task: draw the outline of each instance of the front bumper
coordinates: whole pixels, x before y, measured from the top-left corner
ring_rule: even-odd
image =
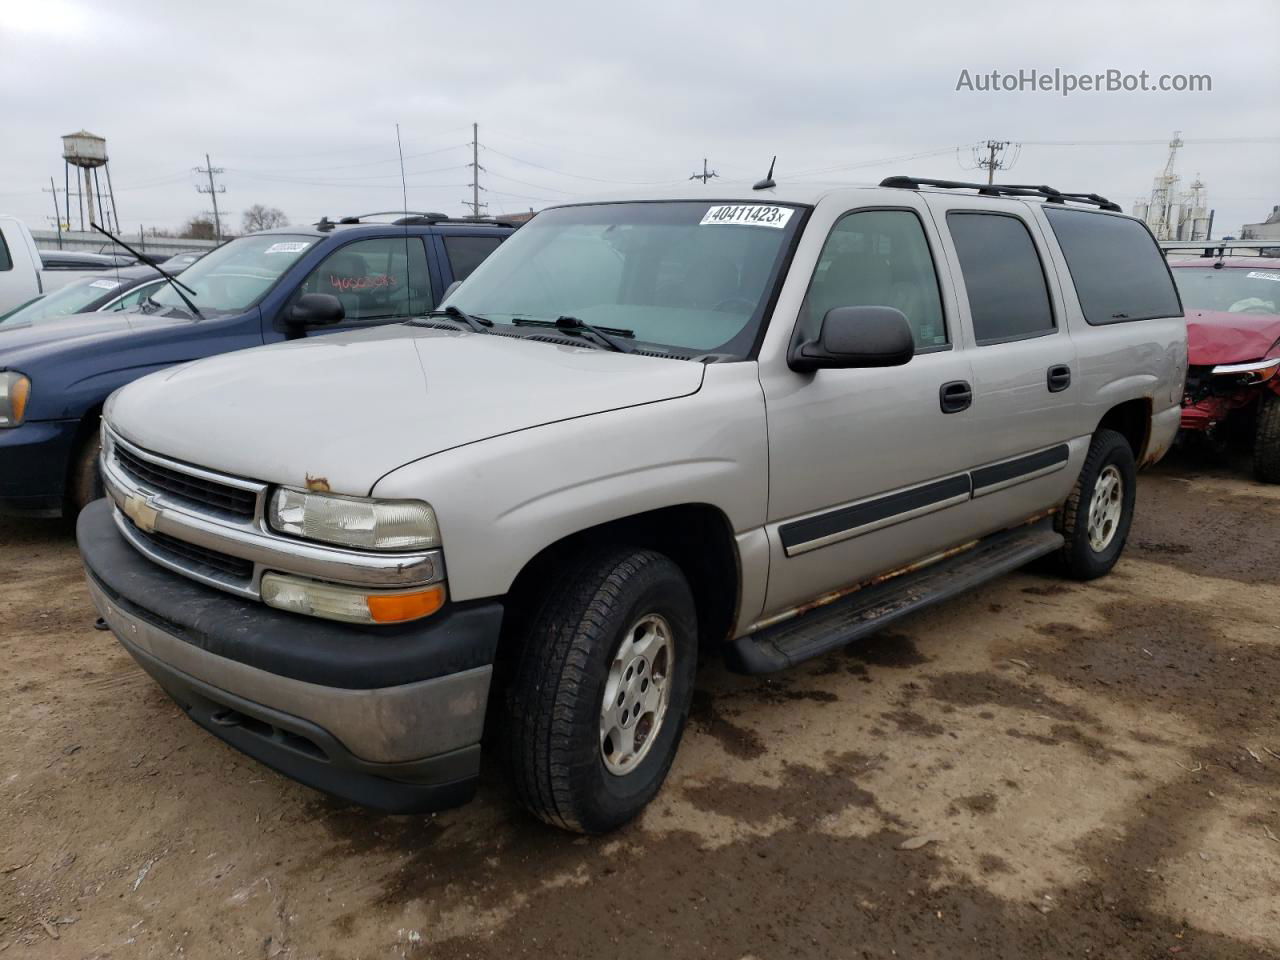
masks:
[[[30,421],[17,427],[0,428],[0,513],[36,516],[57,516],[61,514],[68,468],[80,423],[77,419],[76,420]]]
[[[111,505],[103,499],[80,513],[77,534],[94,604],[124,647],[198,724],[236,748],[300,782],[345,799],[390,812],[435,810],[465,802],[473,794],[479,771],[480,742],[503,608],[496,602],[454,606],[424,621],[392,628],[368,628],[292,615],[199,584],[153,564],[126,543],[113,520]]]

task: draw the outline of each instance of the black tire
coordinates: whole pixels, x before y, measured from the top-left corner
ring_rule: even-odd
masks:
[[[1056,526],[1066,540],[1059,557],[1059,568],[1065,575],[1078,580],[1090,580],[1107,574],[1114,566],[1123,550],[1131,526],[1136,498],[1136,468],[1133,452],[1127,440],[1118,432],[1102,428],[1093,436],[1087,457],[1075,486],[1057,517]],[[1096,549],[1090,538],[1089,523],[1089,510],[1101,477],[1114,475],[1108,469],[1113,468],[1121,484],[1119,495],[1119,516],[1109,528],[1110,534],[1102,549]]]
[[[82,509],[94,500],[105,496],[99,465],[99,459],[101,452],[101,441],[99,432],[95,429],[92,434],[85,439],[75,453],[69,472],[64,512],[68,518],[74,519]]]
[[[611,831],[635,817],[659,790],[674,758],[690,708],[697,655],[696,613],[692,593],[680,569],[668,558],[651,550],[604,548],[591,551],[567,566],[531,620],[507,690],[509,761],[516,791],[523,805],[546,823],[572,831],[593,834]],[[670,687],[665,713],[646,751],[624,775],[607,769],[602,748],[601,709],[610,667],[632,625],[649,615],[658,615],[670,626],[674,655],[666,666]]]
[[[1268,483],[1280,483],[1280,396],[1269,391],[1261,397],[1258,408],[1253,451],[1254,473],[1258,480]]]

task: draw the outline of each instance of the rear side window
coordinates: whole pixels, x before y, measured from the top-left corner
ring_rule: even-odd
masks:
[[[13,270],[13,262],[5,239],[1,230],[0,233],[0,272]]]
[[[1045,212],[1062,250],[1086,320],[1093,325],[1182,315],[1183,310],[1163,256],[1148,230],[1138,221],[1129,218],[1046,206]]]
[[[459,281],[466,279],[500,244],[502,239],[495,237],[461,236],[445,236],[443,241],[452,268],[454,280]]]
[[[993,344],[1050,334],[1055,328],[1044,271],[1027,226],[1020,218],[1010,215],[991,213],[951,212],[946,219],[956,249],[967,293],[976,341],[980,344]]]

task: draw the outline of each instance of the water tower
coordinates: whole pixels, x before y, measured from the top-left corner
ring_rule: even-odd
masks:
[[[65,193],[67,200],[67,220],[70,221],[69,201],[71,196],[70,185],[73,167],[83,171],[83,192],[80,186],[80,174],[76,172],[77,188],[80,210],[80,230],[85,230],[85,213],[87,208],[89,225],[99,224],[110,230],[114,221],[115,232],[120,231],[109,170],[105,139],[86,131],[82,130],[62,137],[63,145]],[[98,175],[101,167],[107,182],[107,197],[103,196]]]

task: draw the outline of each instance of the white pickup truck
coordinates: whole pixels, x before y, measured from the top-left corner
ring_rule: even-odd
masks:
[[[102,270],[102,263],[86,263],[82,270],[71,267],[59,269],[48,269],[36,247],[34,239],[26,225],[15,217],[0,214],[0,316],[42,295],[58,289],[89,271]]]

